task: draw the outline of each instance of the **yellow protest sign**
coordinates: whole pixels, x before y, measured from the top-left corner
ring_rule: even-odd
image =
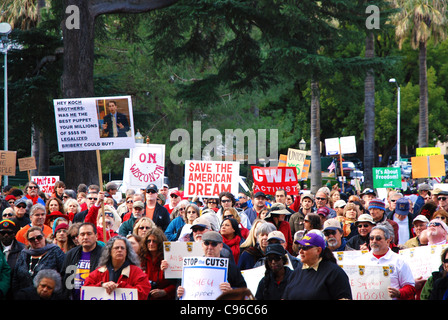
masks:
[[[304,162],[306,158],[306,151],[299,150],[290,148],[288,148],[287,159],[286,167],[296,167],[297,169],[297,175],[298,179],[300,179],[302,175],[302,171]]]
[[[416,151],[416,156],[426,156],[439,155],[441,154],[441,150],[440,147],[426,147],[424,148],[417,148]]]

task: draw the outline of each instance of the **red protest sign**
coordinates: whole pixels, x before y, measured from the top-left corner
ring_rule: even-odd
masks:
[[[294,195],[298,195],[297,184],[297,171],[296,167],[258,167],[252,166],[252,173],[254,181],[254,193],[261,191],[266,194],[270,194],[274,195],[277,190],[281,189],[285,190],[287,194]]]

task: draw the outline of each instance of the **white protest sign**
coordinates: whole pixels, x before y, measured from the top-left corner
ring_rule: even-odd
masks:
[[[391,300],[387,289],[390,285],[390,270],[389,266],[373,265],[343,265],[341,267],[346,273],[349,278],[350,285],[351,287],[353,300]]]
[[[409,266],[411,270],[414,277],[415,278],[423,277],[423,279],[428,279],[432,272],[437,271],[441,264],[441,253],[448,245],[447,244],[443,245],[431,245],[405,249],[399,251],[399,253],[404,259]]]
[[[138,300],[138,293],[137,289],[119,288],[116,289],[110,294],[107,293],[105,288],[100,287],[86,286],[82,286],[81,291],[80,300]]]
[[[297,171],[297,176],[299,180],[301,179],[304,162],[306,159],[307,152],[305,151],[289,148],[288,149],[286,167],[296,167]]]
[[[51,195],[54,191],[54,185],[58,180],[59,182],[59,176],[31,176],[31,181],[34,181],[39,187],[41,191],[48,195]]]
[[[187,257],[183,259],[182,282],[182,287],[184,288],[185,292],[181,299],[186,300],[214,300],[222,293],[219,287],[220,283],[227,282],[228,265],[228,258],[200,257]]]
[[[260,280],[265,276],[265,273],[266,269],[264,265],[258,267],[249,269],[241,270],[241,274],[242,274],[247,286],[247,287],[252,293],[255,297],[255,295],[257,291]]]
[[[222,192],[230,192],[235,195],[237,195],[239,190],[239,162],[229,161],[207,161],[185,160],[185,182],[184,197],[192,197],[196,196],[201,197],[217,197]]]
[[[197,256],[201,256],[203,253],[201,242],[163,242],[164,250],[164,258],[168,263],[168,269],[165,270],[165,278],[169,279],[176,278],[182,278],[182,274],[183,258],[186,257]]]
[[[325,139],[326,156],[327,155],[332,155],[347,154],[356,153],[356,143],[355,136],[345,136],[347,137],[333,138]]]
[[[137,190],[142,188],[146,188],[147,184],[154,183],[159,188],[161,188],[164,181],[165,163],[165,145],[161,144],[144,144],[136,143],[134,148],[130,149],[130,154],[128,166],[123,176],[127,178],[127,186]]]
[[[367,250],[350,250],[346,251],[336,251],[332,253],[335,257],[338,265],[343,265],[347,264],[348,265],[355,264],[354,261],[364,254],[368,252]]]
[[[132,107],[132,101],[130,96],[118,96],[114,97],[102,97],[63,99],[53,99],[55,115],[57,134],[59,152],[98,150],[121,149],[126,149],[133,148],[135,143],[134,136],[134,129]]]

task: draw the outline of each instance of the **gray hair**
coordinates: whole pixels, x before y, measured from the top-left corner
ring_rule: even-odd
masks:
[[[254,236],[258,237],[258,235],[263,234],[268,234],[273,231],[276,231],[277,229],[273,223],[267,222],[268,223],[263,223],[258,226],[256,231],[256,235]]]
[[[101,258],[100,256],[99,262],[99,266],[106,266],[107,264],[111,259],[111,251],[115,241],[119,240],[123,240],[126,246],[127,258],[131,264],[135,265],[140,266],[140,262],[139,258],[135,252],[130,242],[127,238],[120,235],[119,235],[112,237],[106,244],[102,251]]]
[[[56,270],[52,269],[41,269],[34,278],[33,281],[34,287],[37,288],[40,283],[44,278],[51,279],[55,282],[54,292],[57,292],[61,290],[62,286],[62,281],[61,276]]]
[[[30,214],[29,212],[30,218],[38,209],[39,211],[39,209],[44,211],[44,213],[46,213],[46,209],[45,206],[39,203],[38,203],[34,205],[33,205],[30,210]]]
[[[378,224],[372,228],[371,232],[376,229],[381,230],[384,234],[386,240],[390,239],[392,242],[394,238],[394,234],[393,229],[388,222],[388,226],[387,224],[380,223]],[[389,227],[390,225],[390,229]]]

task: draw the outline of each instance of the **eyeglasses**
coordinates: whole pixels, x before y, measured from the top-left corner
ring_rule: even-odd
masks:
[[[140,225],[139,230],[143,230],[150,229],[153,227],[147,226],[141,226]]]
[[[151,239],[147,239],[146,242],[146,244],[153,243],[157,244],[159,242],[157,240]]]
[[[97,200],[98,198],[89,197],[86,199],[91,200]]]
[[[390,202],[396,202],[398,200],[391,199]]]
[[[301,250],[306,251],[311,250],[309,249],[316,247],[314,246],[301,246],[299,247],[299,251]]]
[[[201,232],[205,230],[207,228],[203,227],[193,227],[192,230],[194,232]]]
[[[231,202],[231,200],[226,199],[222,199],[221,202],[224,203]]]
[[[11,213],[5,213],[1,216],[4,217],[12,217],[15,215]]]
[[[170,197],[175,198],[177,198],[179,196],[175,194],[171,194]]]
[[[442,263],[443,262],[444,263],[448,263],[448,259],[443,259]]]
[[[25,209],[26,207],[26,205],[17,205],[16,207],[18,208]]]
[[[224,219],[228,219],[233,218],[233,215],[224,215],[223,217]]]
[[[272,256],[267,256],[266,259],[268,262],[273,261],[277,262],[281,260],[281,256],[275,255],[270,255]]]
[[[438,201],[446,201],[447,199],[447,197],[438,197]]]
[[[181,211],[185,211],[185,208],[183,207],[179,207],[178,210]]]
[[[133,203],[133,200],[127,200],[126,203]]]
[[[41,241],[43,239],[43,235],[37,235],[39,236],[28,238],[29,243],[30,242],[33,242],[37,240],[37,241]]]
[[[3,235],[13,235],[14,233],[14,231],[8,230],[0,230],[0,234]]]
[[[376,241],[380,241],[384,238],[380,236],[370,236],[369,238],[371,241],[376,240]]]
[[[336,230],[326,230],[322,233],[324,233],[324,236],[336,235]]]
[[[146,190],[146,193],[156,194],[157,192],[157,191],[150,189],[151,190]]]
[[[134,207],[133,209],[136,211],[140,211],[144,209],[140,207]]]
[[[326,200],[326,198],[318,197],[314,198],[317,200],[322,200],[320,201],[325,200]]]
[[[38,186],[28,186],[29,189],[38,189]]]
[[[438,222],[432,222],[428,224],[428,227],[434,226],[435,227],[442,226],[442,224]]]
[[[13,200],[7,202],[10,204],[14,204],[15,201]]]
[[[217,202],[215,201],[209,201],[206,203],[211,204],[217,204]]]
[[[361,228],[367,228],[371,225],[369,224],[358,224],[358,226],[356,227]]]
[[[212,247],[216,247],[218,244],[218,242],[213,241],[209,241],[207,240],[203,242],[205,246],[207,246],[211,245]]]

